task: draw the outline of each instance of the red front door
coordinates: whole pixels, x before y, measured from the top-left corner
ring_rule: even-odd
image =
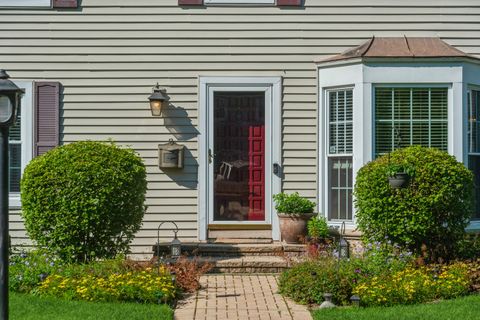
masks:
[[[265,220],[265,143],[265,127],[261,125],[249,127],[249,204],[249,209],[248,220],[258,220],[262,221]]]
[[[213,151],[214,179],[214,200],[213,213],[214,221],[265,221],[265,97],[264,92],[216,92],[214,96],[214,146]]]

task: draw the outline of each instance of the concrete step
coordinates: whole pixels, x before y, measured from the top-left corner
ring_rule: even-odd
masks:
[[[291,257],[304,256],[306,248],[304,245],[288,244],[277,242],[274,243],[182,243],[182,253],[188,256],[211,257],[234,257],[257,256],[284,256]],[[168,255],[169,251],[169,243],[161,243],[158,245],[154,245],[152,249],[155,255]]]
[[[198,258],[199,262],[207,262],[212,264],[213,268],[209,273],[279,273],[289,267],[289,261],[283,257],[277,256],[245,256],[243,257],[202,257]]]

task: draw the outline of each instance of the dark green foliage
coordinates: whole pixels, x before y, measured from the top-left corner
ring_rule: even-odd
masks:
[[[457,242],[457,258],[462,259],[474,260],[480,258],[480,234],[466,234],[463,239]]]
[[[329,233],[329,228],[325,217],[318,217],[318,216],[310,219],[307,224],[308,236],[313,239],[316,240],[328,237]]]
[[[333,295],[332,300],[337,305],[348,305],[351,294],[354,274],[347,268],[338,266],[336,259],[318,259],[301,263],[282,273],[279,279],[279,288],[281,293],[302,304],[309,304],[314,303],[319,304],[324,301],[323,297],[324,293],[330,293]]]
[[[275,207],[278,213],[296,215],[308,213],[313,213],[316,204],[313,202],[305,198],[300,196],[298,192],[290,194],[280,193],[273,196],[276,204]]]
[[[390,241],[419,254],[427,250],[430,258],[447,257],[451,256],[456,242],[464,236],[464,231],[473,210],[473,180],[472,173],[461,163],[457,162],[455,158],[442,151],[436,149],[413,146],[404,149],[400,149],[367,164],[359,170],[356,180],[355,193],[357,211],[356,215],[358,228],[362,231],[364,238],[367,242],[377,241],[382,242]],[[393,164],[414,168],[415,174],[408,187],[400,189],[391,189],[388,182],[389,169]]]
[[[145,210],[146,172],[144,164],[133,150],[120,148],[112,143],[86,141],[74,143],[56,148],[43,155],[33,159],[25,169],[21,184],[22,213],[28,235],[41,246],[45,247],[65,261],[88,261],[95,258],[113,258],[119,253],[127,252],[129,244],[140,227]]]

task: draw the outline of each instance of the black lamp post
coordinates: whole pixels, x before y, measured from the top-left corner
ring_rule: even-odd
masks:
[[[9,225],[8,216],[8,198],[9,194],[8,185],[8,172],[9,166],[8,147],[8,139],[9,127],[15,123],[17,111],[20,106],[20,101],[23,90],[19,88],[12,82],[8,80],[9,76],[4,70],[0,70],[0,319],[4,320],[8,320],[8,272],[9,258],[8,223]]]

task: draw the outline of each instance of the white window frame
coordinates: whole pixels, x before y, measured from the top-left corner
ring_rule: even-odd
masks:
[[[346,91],[351,90],[352,92],[352,113],[353,113],[354,96],[355,94],[354,86],[346,86],[342,87],[326,88],[325,91],[325,126],[324,124],[326,141],[325,142],[325,165],[324,184],[326,192],[325,203],[325,207],[328,211],[330,207],[330,200],[328,196],[330,191],[329,184],[330,172],[328,167],[329,161],[332,158],[350,157],[352,160],[352,165],[353,167],[353,135],[352,138],[352,153],[336,154],[332,154],[329,149],[330,143],[330,107],[329,96],[330,92]],[[340,224],[345,221],[345,223],[351,224],[353,223],[354,215],[353,200],[351,204],[352,212],[352,219],[344,219],[346,220],[339,219],[335,219],[329,220],[329,212],[325,211],[325,216],[330,223],[335,224]],[[354,131],[354,118],[352,114],[352,135]],[[352,189],[354,184],[354,177],[352,177]],[[352,169],[352,174],[354,173],[353,168]]]
[[[382,83],[378,84],[372,84],[372,91],[371,95],[372,99],[372,114],[373,118],[372,125],[372,149],[373,153],[372,155],[372,159],[376,158],[376,120],[375,116],[376,110],[375,100],[376,102],[375,91],[376,88],[405,88],[409,89],[422,88],[442,88],[447,89],[447,137],[449,137],[450,133],[451,127],[448,122],[450,120],[448,114],[450,111],[450,96],[451,84],[442,84],[434,83],[430,84],[426,83],[416,83],[394,84],[389,84]],[[450,142],[448,138],[447,139],[447,153],[450,147]]]
[[[267,223],[272,223],[272,240],[280,240],[279,223],[273,202],[272,195],[281,192],[281,176],[273,174],[273,163],[281,164],[281,147],[282,143],[281,124],[282,96],[282,77],[227,77],[199,76],[199,115],[198,160],[199,164],[198,181],[198,189],[199,193],[198,202],[198,239],[202,241],[207,239],[208,224],[212,222],[211,217],[213,184],[211,180],[211,175],[213,168],[213,162],[209,163],[208,151],[213,140],[213,134],[210,126],[213,122],[213,95],[215,91],[265,91],[266,100],[265,121],[266,129],[265,136],[266,144],[265,167],[265,211]],[[241,224],[259,224],[254,222],[241,222]],[[230,224],[238,224],[238,222],[231,222]],[[220,224],[229,224],[227,221]]]
[[[275,0],[204,0],[204,5],[275,5]]]
[[[51,0],[0,0],[0,8],[8,8],[29,7],[36,7],[47,8],[51,8]]]
[[[465,119],[466,123],[465,127],[466,145],[466,153],[465,160],[464,162],[467,168],[469,168],[469,155],[473,155],[480,156],[480,152],[474,153],[470,153],[468,143],[469,145],[468,134],[468,110],[466,110],[466,115]],[[480,230],[480,220],[478,219],[476,220],[470,220],[470,223],[466,230],[468,231],[477,232]],[[480,85],[478,85],[468,84],[466,92],[470,92],[470,99],[472,99],[471,90],[480,91]],[[466,104],[466,108],[468,108],[468,101]],[[468,95],[467,93],[465,99],[467,99]],[[470,103],[472,102],[471,100]]]
[[[21,101],[21,129],[21,163],[22,175],[26,166],[33,157],[33,116],[33,82],[29,81],[13,81],[18,87],[25,90],[24,94]],[[20,193],[9,193],[9,208],[20,208],[21,206]]]

